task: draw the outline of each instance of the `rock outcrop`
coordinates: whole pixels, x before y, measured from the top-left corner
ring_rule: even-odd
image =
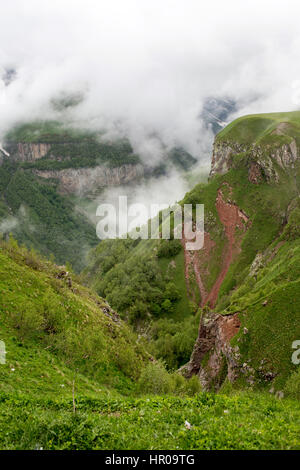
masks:
[[[10,154],[12,160],[22,162],[33,162],[47,155],[51,148],[51,144],[47,143],[7,143],[7,150]]]
[[[50,179],[54,179],[59,182],[58,187],[59,192],[63,194],[78,194],[82,195],[96,191],[102,188],[124,184],[128,183],[144,176],[144,167],[140,164],[134,165],[126,164],[114,168],[110,168],[103,165],[89,168],[69,168],[61,170],[34,170],[34,173],[43,178]]]
[[[232,158],[233,156],[246,151],[246,146],[241,145],[237,143],[227,142],[220,142],[215,141],[213,148],[213,153],[212,157],[211,166],[210,176],[214,176],[216,174],[224,174],[228,172],[232,165]]]
[[[242,156],[243,154],[248,156],[248,174],[250,183],[258,184],[264,178],[268,181],[279,181],[278,167],[284,170],[294,168],[296,162],[299,158],[299,150],[294,139],[289,143],[274,146],[269,144],[265,145],[251,144],[247,145],[233,142],[225,141],[218,142],[218,140],[214,143],[210,177],[219,174],[225,174],[233,167],[234,161],[234,157],[240,154]]]
[[[104,164],[95,166],[76,168],[67,168],[59,170],[46,170],[32,169],[31,171],[40,177],[47,179],[53,179],[58,181],[58,191],[62,194],[78,194],[82,195],[97,192],[103,188],[111,186],[115,186],[128,183],[144,176],[146,170],[142,164],[129,164],[123,164],[117,167],[110,167]],[[26,143],[7,143],[6,146],[8,152],[6,153],[12,161],[19,162],[34,162],[45,157],[49,157],[54,160],[61,161],[63,158],[58,155],[53,156],[51,153],[52,144],[48,143]],[[0,151],[0,166],[3,161],[3,157]],[[62,146],[68,143],[60,143]]]
[[[217,314],[212,314],[202,315],[198,336],[189,363],[181,368],[181,373],[188,378],[194,375],[198,375],[203,388],[207,390],[214,388],[218,389],[227,376],[232,383],[237,377],[240,369],[238,347],[234,348],[230,347],[230,341],[238,332],[240,328],[240,322],[238,314],[224,316]]]

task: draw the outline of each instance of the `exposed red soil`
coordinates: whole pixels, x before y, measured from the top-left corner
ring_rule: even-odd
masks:
[[[235,234],[237,228],[244,232],[246,229],[245,225],[248,221],[248,217],[234,204],[224,201],[224,198],[221,187],[218,191],[216,202],[216,207],[220,220],[224,227],[228,243],[224,250],[223,256],[224,255],[222,268],[216,281],[209,294],[205,300],[204,304],[209,304],[212,308],[215,306],[220,288],[224,280],[235,254],[239,252],[240,249],[241,239],[237,240]]]
[[[225,316],[221,316],[219,317],[220,327],[222,339],[224,342],[229,343],[232,338],[237,334],[240,328],[241,323],[239,319],[238,314],[234,314],[234,315]]]
[[[203,268],[197,251],[192,252],[185,249],[186,241],[184,237],[182,241],[184,249],[185,267],[185,276],[189,295],[195,300],[195,296],[193,290],[190,285],[190,271],[194,271],[196,280],[201,296],[201,307],[207,304],[213,308],[216,303],[219,291],[235,255],[239,253],[242,237],[236,237],[236,228],[242,232],[246,231],[249,218],[234,204],[230,202],[225,202],[222,187],[218,191],[216,201],[216,207],[220,220],[224,227],[227,241],[223,254],[223,261],[220,273],[209,293],[206,290],[201,276],[203,276]],[[205,232],[204,241],[204,245],[201,251],[201,259],[209,259],[210,252],[215,244],[210,238],[209,233]],[[223,183],[228,187],[228,183]]]

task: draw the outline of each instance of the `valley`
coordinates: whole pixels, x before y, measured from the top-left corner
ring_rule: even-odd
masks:
[[[299,338],[300,303],[300,113],[245,116],[228,125],[215,138],[209,182],[200,182],[183,197],[179,204],[205,204],[204,248],[193,252],[186,249],[186,240],[136,239],[96,240],[92,223],[87,223],[84,213],[74,212],[74,197],[82,197],[67,179],[59,179],[56,172],[79,171],[68,154],[54,157],[46,142],[16,147],[5,145],[12,157],[10,161],[3,157],[1,167],[1,215],[13,226],[4,230],[0,245],[0,338],[6,345],[6,362],[0,366],[0,424],[6,428],[0,439],[2,449],[151,449],[299,449],[300,397],[300,368],[292,362],[293,342]],[[86,262],[81,262],[81,245],[85,246]],[[21,228],[13,223],[17,216],[22,222]],[[96,172],[95,181],[104,184]]]

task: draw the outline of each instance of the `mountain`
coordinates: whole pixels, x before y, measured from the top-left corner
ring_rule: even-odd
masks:
[[[192,186],[195,176],[192,171],[198,160],[183,148],[178,146],[168,149],[157,135],[152,136],[160,145],[163,155],[160,161],[145,163],[134,151],[128,139],[105,140],[105,132],[75,127],[67,124],[67,112],[80,104],[85,96],[81,93],[73,94],[61,93],[49,103],[54,112],[59,116],[59,120],[41,120],[16,124],[0,140],[0,231],[6,235],[11,232],[17,240],[49,257],[53,256],[58,263],[64,264],[69,262],[78,273],[85,267],[87,254],[98,242],[95,230],[95,212],[97,204],[93,202],[107,188],[134,184],[138,185],[152,178],[167,177],[170,170],[186,176]],[[227,99],[217,99],[209,98],[205,103],[201,117],[205,122],[207,127],[212,126],[214,133],[219,127],[219,121],[226,118],[235,108],[234,100]],[[14,70],[7,69],[1,72],[1,78],[6,87],[17,76]],[[89,213],[93,206],[93,214]]]
[[[245,116],[236,120],[217,134],[214,145],[209,183],[198,185],[183,198],[182,204],[205,204],[205,242],[202,250],[191,252],[186,249],[186,242],[177,240],[105,240],[92,251],[88,268],[84,271],[85,281],[110,302],[123,318],[129,320],[148,341],[148,347],[155,356],[165,360],[169,368],[179,367],[187,377],[197,375],[205,389],[226,390],[232,388],[262,389],[279,394],[295,394],[299,397],[299,369],[291,360],[293,342],[300,337],[300,197],[300,112]],[[196,325],[201,317],[199,333]]]
[[[14,80],[16,77],[17,73],[15,69],[10,67],[5,67],[7,68],[0,68],[0,79],[4,84],[6,86],[10,85]]]
[[[205,99],[203,104],[203,108],[200,116],[203,120],[207,128],[211,128],[211,129],[215,135],[222,130],[226,126],[229,121],[229,116],[237,111],[238,104],[234,99],[230,98],[222,97],[217,98],[209,97]]]
[[[94,225],[85,209],[105,188],[138,182],[144,179],[166,174],[171,166],[182,172],[190,170],[197,160],[182,148],[175,148],[166,152],[164,162],[152,167],[145,165],[134,151],[128,139],[103,140],[102,132],[70,128],[58,121],[38,121],[16,126],[6,134],[0,147],[0,232],[7,234],[11,231],[15,238],[28,246],[36,249],[47,256],[53,255],[56,261],[62,264],[70,262],[76,271],[80,272],[86,264],[86,254],[98,241]]]

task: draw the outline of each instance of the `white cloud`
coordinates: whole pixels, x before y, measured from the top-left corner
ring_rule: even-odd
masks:
[[[198,158],[207,158],[207,146],[211,144],[211,135],[204,134],[199,117],[202,101],[207,96],[229,95],[246,104],[240,112],[263,112],[294,109],[292,82],[300,78],[299,47],[300,43],[299,24],[300,3],[292,0],[283,3],[275,0],[249,1],[150,0],[53,0],[47,3],[36,0],[11,0],[0,5],[0,68],[16,67],[18,76],[5,90],[5,95],[0,100],[0,135],[16,120],[55,117],[48,103],[51,98],[63,90],[73,91],[84,90],[86,98],[71,118],[89,125],[100,126],[112,131],[128,134],[137,149],[142,151],[146,159],[159,158],[161,150],[152,135],[159,136],[166,145],[182,144]],[[249,104],[249,98],[257,98]]]

